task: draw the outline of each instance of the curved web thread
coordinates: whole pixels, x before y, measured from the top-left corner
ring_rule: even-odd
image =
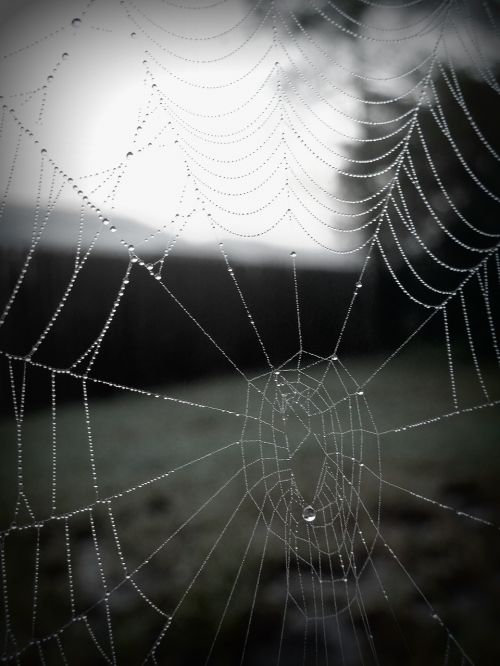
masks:
[[[32,88],[24,91],[21,77],[5,96],[0,127],[4,152],[2,224],[7,231],[13,226],[9,205],[29,182],[33,198],[32,233],[0,320],[3,330],[22,329],[25,315],[19,305],[38,256],[61,231],[55,213],[71,195],[79,210],[72,237],[73,263],[58,301],[20,353],[11,332],[2,339],[3,368],[13,413],[4,429],[11,445],[6,457],[11,495],[0,539],[5,639],[3,661],[73,662],[81,652],[86,662],[189,663],[395,663],[385,643],[387,630],[400,664],[419,654],[415,625],[431,633],[432,664],[488,663],[436,589],[425,590],[426,580],[390,518],[394,492],[436,512],[445,531],[448,519],[459,520],[462,532],[484,529],[477,541],[495,552],[498,524],[491,509],[456,506],[397,473],[398,447],[415,445],[411,434],[498,408],[498,335],[499,233],[489,218],[499,201],[491,178],[498,156],[471,96],[479,79],[493,100],[498,92],[487,34],[495,24],[493,4],[408,2],[384,7],[383,3],[215,3],[203,5],[92,1],[66,20],[56,11],[50,31],[8,51],[3,61],[37,57],[42,46],[53,44],[51,64]],[[78,177],[66,164],[72,159],[45,130],[59,77],[86,35],[101,33],[130,39],[143,86],[131,138],[116,161],[113,151],[99,155],[103,162]],[[180,387],[176,392],[144,389],[100,376],[98,369],[121,308],[139,278],[156,294],[158,306],[172,302],[194,333],[223,360],[233,378],[224,391]],[[203,228],[265,370],[252,371],[226,347],[228,338],[170,278],[169,268],[184,242]],[[69,308],[84,296],[78,289],[102,244],[117,247],[126,258],[109,307],[101,315],[96,333],[66,365],[57,365],[43,353]],[[293,304],[294,352],[288,356],[271,344],[269,328],[245,287],[245,269],[237,249],[269,237],[280,239],[289,291]],[[303,296],[300,238],[322,251],[329,265],[353,256],[341,315],[325,352],[308,348],[307,296]],[[171,155],[178,175],[168,192],[168,220],[141,239],[120,224],[120,201],[135,176],[134,163],[163,151]],[[431,328],[438,335],[446,394],[434,408],[425,400],[411,410],[382,400],[383,378]],[[365,302],[381,273],[387,293],[411,310],[410,325],[385,354],[362,368],[344,349],[367,313]],[[48,416],[44,426],[25,410],[35,372],[45,375]],[[112,451],[111,434],[140,413],[141,423],[158,422],[159,435],[135,426],[136,446]],[[198,414],[211,414],[215,439],[189,433]],[[129,397],[122,411],[93,397],[99,387]],[[79,385],[78,413],[59,404],[69,383]],[[409,367],[404,375],[387,375],[407,387],[409,401],[418,386]],[[73,455],[72,473],[86,478],[68,495],[65,466]],[[151,458],[147,439],[169,442],[161,457]],[[409,624],[405,616],[415,596],[421,624]],[[45,427],[50,436],[43,457],[33,449]],[[115,469],[136,465],[133,483]],[[201,627],[196,648],[188,645],[193,624]],[[482,204],[485,216],[473,215],[469,200]],[[31,174],[25,161],[37,159],[39,167]],[[131,633],[144,623],[146,638]],[[46,478],[39,489],[32,476]],[[294,228],[293,246],[285,233]]]

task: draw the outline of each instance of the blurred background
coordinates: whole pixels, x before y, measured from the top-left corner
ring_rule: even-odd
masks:
[[[500,585],[498,288],[500,277],[497,212],[498,10],[496,3],[412,2],[399,5],[358,1],[225,1],[212,3],[56,2],[2,3],[0,271],[0,473],[4,659],[21,663],[65,663],[278,664],[498,664],[500,659],[497,631]],[[307,503],[315,508],[316,520],[306,525],[301,512]]]

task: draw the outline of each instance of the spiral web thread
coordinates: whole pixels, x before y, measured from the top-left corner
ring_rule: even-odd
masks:
[[[81,210],[76,228],[74,270],[54,314],[23,356],[1,349],[10,386],[16,434],[17,491],[8,526],[0,534],[5,636],[3,662],[70,663],[68,647],[76,625],[93,646],[95,660],[126,663],[114,600],[126,589],[154,619],[155,635],[144,655],[144,663],[168,663],[169,639],[187,604],[245,512],[253,515],[251,529],[235,550],[234,572],[224,584],[214,631],[203,639],[206,663],[216,662],[235,603],[245,608],[238,658],[244,664],[255,637],[254,625],[269,553],[280,553],[283,576],[277,579],[281,587],[280,632],[272,638],[276,663],[285,663],[290,619],[301,624],[302,644],[298,663],[379,663],[379,647],[365,602],[364,577],[371,575],[378,595],[398,626],[390,591],[374,553],[382,544],[393,567],[418,598],[424,613],[443,641],[439,664],[476,664],[384,533],[383,494],[388,487],[462,521],[464,531],[474,524],[493,533],[499,529],[492,521],[393,483],[384,475],[384,438],[417,430],[500,404],[495,392],[500,355],[497,336],[500,234],[471,222],[445,186],[421,117],[429,113],[453,160],[465,171],[473,196],[498,204],[499,198],[461,152],[461,137],[451,133],[439,81],[473,133],[477,148],[496,164],[499,156],[474,118],[457,74],[465,59],[474,76],[499,93],[481,31],[497,29],[493,3],[439,2],[374,3],[261,2],[238,6],[237,18],[220,30],[206,18],[228,10],[229,0],[200,5],[166,2],[94,1],[52,28],[51,32],[4,55],[7,66],[19,57],[37,57],[38,49],[54,43],[55,64],[35,90],[19,89],[4,95],[0,128],[5,170],[1,214],[6,225],[12,185],[23,168],[22,155],[39,161],[34,205],[32,242],[10,297],[3,306],[0,325],[8,324],[34,257],[42,246],[61,197],[70,191]],[[81,175],[70,173],[40,137],[55,80],[71,63],[71,46],[87,34],[113,31],[129,39],[142,67],[144,87],[132,143],[118,162],[102,170]],[[240,409],[119,384],[98,375],[94,368],[120,303],[140,271],[163,298],[173,300],[208,346],[215,347],[244,389]],[[252,239],[283,233],[291,226],[330,255],[360,258],[341,326],[326,357],[310,352],[301,328],[300,248],[287,249],[296,314],[297,352],[286,361],[273,359],[241,285],[228,238]],[[239,426],[240,436],[116,492],[104,493],[97,452],[104,444],[94,433],[91,393],[96,384],[169,407],[208,413]],[[184,234],[197,223],[208,230],[261,353],[264,371],[252,377],[232,359],[209,329],[169,287],[168,264]],[[370,391],[390,365],[438,319],[448,366],[449,411],[379,430],[370,406]],[[129,259],[122,281],[98,336],[69,367],[52,367],[38,353],[71,300],[88,260],[109,233]],[[418,326],[361,381],[356,381],[341,350],[376,258],[418,314]],[[154,486],[167,489],[178,474],[195,486],[198,468],[213,460],[224,470],[224,481],[203,499],[197,498],[178,524],[169,523],[155,548],[130,562],[121,538],[120,504]],[[173,151],[183,177],[170,221],[139,243],[124,237],[114,210],[132,164],[153,151]],[[70,511],[58,507],[58,393],[61,380],[80,382],[93,498]],[[30,374],[36,370],[48,374],[51,421],[49,507],[38,509],[24,483],[23,427]],[[211,519],[216,521],[211,544],[175,587],[175,602],[164,608],[142,584],[142,576],[170,549],[186,543],[183,536]],[[67,578],[66,619],[50,632],[39,633],[39,618],[51,610],[40,605],[44,529],[60,533]],[[84,519],[91,538],[99,598],[86,607],[77,599],[73,530]],[[30,550],[30,631],[20,630],[11,605],[16,583],[9,572],[19,548]],[[479,387],[480,399],[467,403],[455,378],[454,344],[462,337],[468,348],[467,364]],[[311,445],[320,461],[314,485],[305,491],[297,459]],[[441,259],[433,241],[437,235],[460,247],[460,261]],[[339,185],[345,181],[370,181],[371,193],[349,199]],[[378,53],[386,65],[380,70],[361,55],[350,60],[336,45],[336,38],[360,54]],[[444,207],[435,206],[419,180],[422,170],[431,175]],[[422,277],[407,239],[436,270],[433,280]],[[103,523],[113,546],[119,573],[104,557]],[[373,157],[359,160],[346,146],[372,143]],[[226,64],[250,52],[250,64],[233,76]],[[425,224],[413,215],[409,189],[427,212]],[[147,250],[153,240],[165,248],[153,263]],[[103,12],[111,9],[121,18],[116,29]],[[314,19],[314,30],[300,16],[305,8]],[[488,345],[476,342],[478,331],[488,331]],[[231,506],[224,506],[227,489],[235,489]],[[480,300],[484,305],[479,316],[470,303]],[[170,578],[167,564],[154,575]],[[355,653],[348,653],[346,631]],[[212,508],[224,508],[214,520]],[[349,11],[360,4],[365,12]],[[453,64],[459,50],[463,61]]]

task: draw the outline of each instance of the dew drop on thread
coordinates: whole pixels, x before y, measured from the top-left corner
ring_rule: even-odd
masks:
[[[302,514],[303,519],[307,522],[312,522],[315,520],[316,516],[316,512],[312,506],[308,505],[303,509]]]

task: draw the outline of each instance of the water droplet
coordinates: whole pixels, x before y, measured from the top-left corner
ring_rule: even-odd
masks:
[[[115,231],[116,233],[116,227],[113,225],[109,227],[109,230],[114,233]]]
[[[292,251],[290,254],[291,257],[294,258],[297,256],[295,251]]]
[[[105,226],[108,226],[109,224],[109,219],[107,218],[103,218],[102,221]]]
[[[133,156],[133,152],[129,151],[126,155],[127,159],[131,158]]]
[[[361,281],[357,281],[356,284],[356,288],[358,289],[362,287],[362,285]]]
[[[43,155],[47,153],[47,150],[44,148],[42,148],[40,152],[42,153],[40,154],[44,154]]]
[[[77,28],[81,25],[81,19],[79,18],[74,18],[71,22],[72,27]]]
[[[302,515],[303,519],[307,522],[312,522],[315,520],[316,516],[316,512],[312,506],[309,505],[303,508]]]
[[[136,38],[137,34],[134,32],[133,31],[130,35],[131,38],[134,39]]]
[[[364,391],[363,390],[359,390],[358,392],[357,390],[357,394],[361,396],[364,395]]]
[[[62,55],[62,59],[65,60],[69,57],[69,53],[65,52]]]

